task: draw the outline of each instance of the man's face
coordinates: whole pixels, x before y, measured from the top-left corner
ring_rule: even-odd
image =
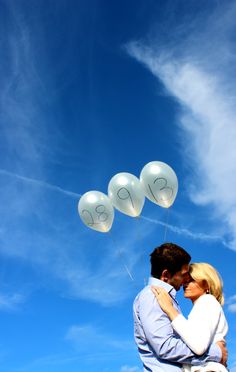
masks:
[[[169,279],[168,283],[173,286],[176,290],[177,292],[181,287],[182,285],[189,281],[189,266],[190,265],[186,264],[182,266],[181,270],[177,272]]]

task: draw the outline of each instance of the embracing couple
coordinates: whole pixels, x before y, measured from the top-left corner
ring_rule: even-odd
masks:
[[[222,307],[224,301],[222,289],[222,281],[218,273],[211,265],[204,263],[195,263],[190,265],[191,257],[184,249],[175,244],[165,243],[154,250],[151,256],[151,277],[147,286],[139,293],[134,302],[134,327],[135,339],[145,371],[158,372],[164,371],[169,372],[207,372],[226,372],[227,352],[225,344],[225,338],[228,328]],[[182,315],[176,297],[176,293],[183,286],[184,290],[184,296],[192,301],[193,307],[187,319]]]

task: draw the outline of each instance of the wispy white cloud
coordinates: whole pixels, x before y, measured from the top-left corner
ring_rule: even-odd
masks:
[[[65,295],[86,299],[108,305],[124,300],[138,284],[136,275],[132,284],[125,267],[129,269],[132,275],[141,254],[136,248],[137,244],[141,245],[144,238],[153,231],[156,225],[162,225],[174,232],[194,239],[209,240],[221,240],[220,236],[197,233],[149,218],[143,217],[141,240],[137,238],[136,226],[123,228],[123,236],[120,232],[116,245],[109,236],[103,237],[81,228],[76,203],[65,195],[76,199],[81,195],[44,181],[45,165],[52,150],[49,144],[48,128],[45,124],[41,109],[44,105],[45,93],[43,84],[38,73],[30,34],[18,17],[9,50],[9,66],[0,99],[1,111],[1,126],[7,151],[7,157],[14,166],[9,167],[8,161],[0,168],[2,199],[5,202],[0,204],[0,213],[3,221],[0,232],[1,253],[32,263],[34,267],[47,273],[49,285],[54,286]],[[129,52],[147,66],[165,84],[166,88],[182,105],[184,109],[180,122],[181,126],[188,136],[189,152],[196,163],[195,169],[200,169],[201,179],[206,181],[203,191],[195,193],[194,200],[208,203],[222,200],[223,210],[216,208],[225,217],[234,219],[232,199],[233,191],[221,194],[225,186],[225,178],[232,171],[232,178],[234,173],[234,162],[227,162],[227,167],[213,166],[214,162],[220,163],[219,152],[214,146],[215,139],[218,147],[222,125],[232,129],[228,139],[231,145],[234,137],[234,129],[230,123],[233,116],[232,107],[232,99],[222,91],[219,79],[188,58],[173,60],[171,52],[158,52],[152,45],[147,48],[140,44],[135,43],[128,45]],[[227,156],[230,147],[227,146],[222,163]],[[220,122],[216,127],[214,123],[219,118]],[[64,284],[58,288],[58,280]],[[229,120],[223,121],[225,114]],[[91,264],[92,260],[96,261],[96,265]],[[213,111],[216,105],[217,112]]]
[[[207,27],[201,32],[191,29],[191,34],[183,40],[176,40],[176,46],[162,46],[154,40],[146,42],[131,42],[126,47],[128,53],[148,68],[156,78],[162,81],[167,93],[177,100],[182,108],[178,118],[178,123],[182,134],[184,154],[191,173],[191,178],[188,182],[189,186],[189,194],[193,202],[203,206],[212,205],[214,217],[222,221],[229,228],[224,231],[230,237],[230,248],[235,249],[236,235],[236,195],[233,186],[236,182],[236,154],[233,150],[236,139],[236,132],[235,119],[236,115],[235,104],[236,93],[234,83],[235,72],[230,65],[235,62],[235,47],[232,43],[232,36],[235,31],[234,19],[236,11],[236,5],[232,3],[225,8],[216,10],[207,21]],[[219,49],[225,52],[221,54],[216,53],[216,41]],[[185,25],[187,30],[189,25]]]
[[[123,233],[117,238],[116,234],[112,232],[104,235],[95,235],[88,230],[85,234],[85,238],[86,242],[79,255],[76,261],[68,255],[63,255],[63,259],[59,259],[56,265],[53,265],[54,269],[54,275],[63,280],[68,284],[68,292],[70,296],[81,298],[97,302],[105,306],[109,306],[121,302],[140,287],[140,268],[138,277],[134,271],[142,255],[143,251],[137,249],[137,245],[141,245],[144,238],[153,230],[153,225],[147,225],[145,231],[141,235],[137,236],[137,226],[129,227],[125,226],[121,223],[124,229]],[[132,281],[128,273],[127,269],[132,274]],[[80,246],[83,242],[80,237]],[[96,244],[96,250],[92,249]],[[88,252],[88,242],[90,247]],[[94,263],[95,259],[96,265]]]
[[[71,342],[78,351],[82,352],[95,349],[96,353],[102,350],[114,349],[123,351],[127,352],[136,349],[134,344],[133,339],[127,340],[122,339],[117,336],[115,339],[114,334],[107,333],[91,324],[86,325],[74,325],[69,328],[65,337],[65,339]]]
[[[236,313],[236,303],[228,305],[228,311],[234,313]]]
[[[81,195],[44,181],[46,165],[53,152],[53,144],[46,118],[42,109],[47,103],[47,96],[44,84],[40,78],[40,69],[36,61],[31,34],[18,15],[14,18],[16,23],[10,38],[8,54],[9,62],[0,96],[1,114],[1,132],[4,138],[2,142],[6,151],[5,162],[0,170],[0,184],[3,202],[0,206],[0,213],[2,217],[2,224],[0,232],[0,250],[2,254],[18,258],[34,266],[36,270],[44,270],[47,275],[49,284],[66,295],[98,302],[104,305],[110,305],[124,300],[139,284],[140,278],[133,274],[142,251],[135,248],[137,244],[141,245],[144,237],[151,233],[159,222],[153,219],[143,219],[142,232],[138,239],[136,226],[129,227],[123,227],[124,235],[115,241],[109,235],[102,237],[80,227],[77,206],[73,199],[78,199]],[[193,238],[197,236],[188,231],[168,225],[168,228]],[[91,265],[91,256],[97,261],[96,267]],[[135,279],[133,283],[129,277],[127,269]],[[59,279],[63,284],[58,289],[57,284]],[[197,238],[209,238],[200,234]],[[92,247],[96,247],[95,253]]]
[[[26,301],[26,297],[23,295],[19,293],[7,294],[0,293],[0,310],[8,310],[12,311],[17,309],[18,308],[20,304],[24,303]]]
[[[71,352],[71,351],[58,354],[54,354],[43,356],[28,362],[24,365],[14,368],[14,372],[31,372],[32,370],[36,372],[40,372],[44,369],[52,370],[58,367],[65,366],[69,371],[72,367],[75,371],[79,364],[81,367],[81,361],[83,366],[88,363],[90,369],[91,364],[97,368],[99,368],[99,364],[106,362],[109,366],[109,362],[113,363],[115,359],[116,360],[120,360],[124,358],[124,350],[107,350],[102,352],[98,350],[98,345],[95,345],[94,349],[87,352],[81,349],[81,352],[75,351]],[[134,369],[129,370],[125,369],[124,371],[128,372],[141,372],[141,369]],[[128,367],[125,366],[121,368],[136,368],[134,367]],[[108,369],[102,369],[105,371],[110,371],[109,367]],[[130,354],[130,348],[126,351]]]
[[[42,88],[42,84],[38,72],[39,71],[35,57],[31,35],[20,14],[15,10],[13,5],[8,9],[12,19],[9,32],[6,32],[7,42],[2,44],[2,39],[0,45],[5,54],[6,59],[6,63],[4,71],[1,75],[2,87],[0,95],[0,104],[1,110],[0,121],[1,141],[5,154],[4,161],[6,166],[11,163],[17,169],[25,169],[32,171],[33,166],[35,171],[41,172],[43,163],[43,156],[50,153],[50,148],[47,136],[48,134],[46,127],[42,110],[43,102],[45,102],[46,93]]]
[[[141,372],[141,369],[139,367],[133,366],[125,366],[127,365],[121,367],[121,372]]]
[[[31,372],[32,370],[36,371],[40,371],[44,368],[49,368],[53,366],[68,365],[75,362],[79,362],[81,358],[77,355],[73,354],[51,354],[53,355],[49,355],[43,356],[33,360],[22,366],[14,368],[14,371],[19,372]]]
[[[227,306],[227,310],[230,312],[235,313],[236,311],[236,295],[234,295],[230,296],[230,297],[226,299],[225,303]]]
[[[14,225],[14,235],[10,230],[11,226],[7,220],[0,232],[0,251],[2,255],[22,260],[35,268],[35,270],[44,270],[44,277],[50,287],[66,296],[87,299],[107,306],[124,300],[133,290],[138,285],[137,281],[133,282],[127,273],[127,269],[132,273],[142,251],[137,252],[136,244],[142,244],[142,239],[156,226],[151,224],[137,237],[137,225],[128,227],[121,224],[124,229],[118,240],[114,233],[102,234],[93,231],[82,225],[77,212],[77,203],[73,199],[64,197],[69,195],[64,191],[50,193],[58,189],[53,186],[24,177],[11,176],[15,183],[22,184],[21,189],[26,191],[39,186],[44,189],[42,202],[28,205],[24,203],[22,208],[18,206],[17,213],[13,210],[14,206],[8,212],[9,204],[7,202],[5,220],[7,214]],[[66,204],[68,206],[69,220],[64,218]],[[55,216],[54,205],[57,205],[57,212]],[[38,208],[36,213],[32,206]],[[29,218],[31,229],[29,234]],[[61,283],[58,288],[58,279]],[[45,204],[44,200],[51,203]],[[39,283],[35,283],[37,289]],[[129,231],[125,234],[127,227]],[[11,200],[9,195],[7,199]],[[47,221],[46,230],[45,221]]]
[[[55,146],[57,149],[58,126],[52,124],[52,116],[47,117],[48,112],[51,90],[45,88],[45,84],[50,84],[50,79],[45,79],[42,67],[37,58],[38,51],[36,47],[42,39],[41,26],[34,25],[36,35],[30,31],[24,21],[24,17],[17,5],[12,4],[8,9],[11,20],[11,28],[7,34],[7,43],[3,45],[1,38],[0,46],[4,52],[7,61],[2,78],[2,88],[0,94],[0,122],[1,146],[5,155],[0,160],[0,188],[1,192],[0,215],[1,219],[0,238],[0,251],[1,255],[20,260],[37,270],[44,270],[45,280],[49,286],[64,295],[91,300],[107,305],[121,301],[128,296],[130,289],[125,284],[130,282],[125,266],[131,270],[138,258],[136,254],[130,254],[125,257],[125,248],[124,239],[118,241],[123,247],[116,246],[108,236],[102,238],[80,225],[76,200],[82,195],[44,181],[47,177],[50,162],[54,155]],[[135,235],[131,232],[127,242]],[[96,259],[96,266],[90,263]],[[41,64],[45,60],[41,54]],[[24,286],[24,278],[19,285]],[[37,289],[39,283],[34,283]],[[63,284],[58,285],[58,281]]]
[[[141,372],[141,369],[140,368],[136,366],[132,366],[124,365],[123,367],[122,365],[120,372]]]

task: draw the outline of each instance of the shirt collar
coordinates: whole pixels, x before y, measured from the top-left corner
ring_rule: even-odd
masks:
[[[152,277],[150,277],[149,280],[148,285],[150,285],[159,286],[163,288],[174,298],[176,297],[176,289],[175,291],[174,287],[167,283],[159,279]]]

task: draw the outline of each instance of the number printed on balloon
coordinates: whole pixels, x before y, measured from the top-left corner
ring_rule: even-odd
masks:
[[[94,211],[94,216],[89,210],[85,209],[82,210],[82,214],[83,214],[87,225],[91,227],[92,226],[101,224],[106,221],[107,221],[108,217],[108,213],[106,213],[106,209],[104,205],[97,205]]]
[[[168,186],[168,181],[163,177],[157,177],[153,182],[154,187],[149,184],[148,185],[150,192],[155,200],[157,201],[155,202],[163,201],[165,202],[170,201],[173,195],[173,190],[172,188]]]
[[[114,209],[110,200],[107,195],[97,191],[91,191],[84,194],[81,198],[78,205],[78,210],[81,218],[85,225],[95,230],[102,232],[108,232],[112,225],[114,217]]]
[[[109,197],[112,202],[113,206],[121,212],[132,217],[136,217],[140,215],[144,204],[145,196],[139,179],[135,176],[131,174],[126,172],[122,172],[117,174],[113,176],[109,183],[108,188],[108,193]]]
[[[81,212],[82,216],[84,217],[83,220],[85,223],[86,224],[91,227],[94,225],[95,225],[95,224],[92,213],[88,210],[87,209],[83,209]],[[90,218],[90,222],[89,220]]]
[[[108,212],[107,214],[106,209],[104,205],[98,205],[95,209],[96,212],[98,216],[98,220],[99,222],[97,223],[102,223],[106,221],[107,221],[108,217]]]
[[[124,187],[120,188],[117,192],[117,196],[120,198],[118,199],[124,200],[128,200],[129,198],[132,208],[135,209],[134,203],[132,198],[131,195],[131,194],[127,188]]]
[[[170,166],[165,163],[157,161],[153,161],[145,165],[141,172],[140,176],[140,180],[147,198],[158,205],[165,208],[169,208],[173,204],[177,194],[178,188],[178,180],[176,175],[174,171]]]

